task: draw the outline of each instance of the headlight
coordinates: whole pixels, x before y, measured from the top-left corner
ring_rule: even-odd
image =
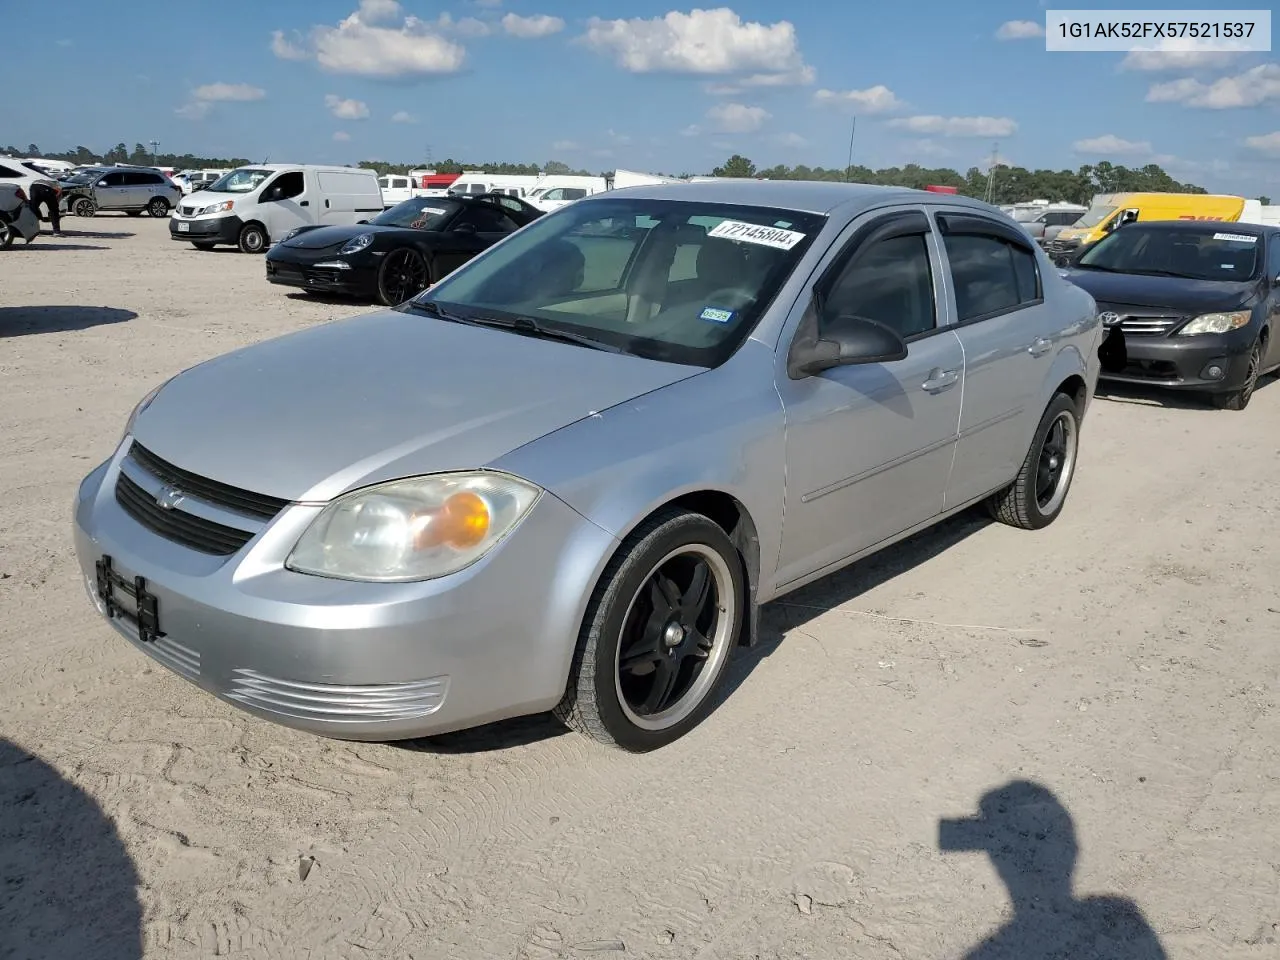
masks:
[[[352,238],[343,245],[339,251],[339,255],[353,254],[368,247],[372,243],[373,237],[371,233],[363,233]]]
[[[299,227],[291,230],[284,236],[281,242],[283,243],[287,242],[297,235],[303,228]]]
[[[311,523],[291,552],[285,566],[296,572],[343,579],[384,582],[418,581],[442,577],[459,571],[479,560],[508,534],[530,510],[541,492],[539,488],[509,475],[487,472],[441,474],[381,484],[347,494],[330,503]]]
[[[135,406],[129,416],[120,439],[122,443],[124,438],[132,433],[137,418],[150,405],[161,390],[175,378],[171,377],[147,393]]]
[[[224,201],[218,203],[209,205],[198,211],[197,215],[206,215],[216,213],[231,211],[234,206],[234,201]]]
[[[1178,334],[1184,336],[1208,334],[1221,334],[1244,327],[1249,323],[1251,316],[1251,311],[1234,311],[1209,313],[1198,316],[1180,330]]]

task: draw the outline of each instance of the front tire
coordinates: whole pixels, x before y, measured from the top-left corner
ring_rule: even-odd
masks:
[[[162,197],[154,197],[148,204],[146,209],[149,215],[154,218],[164,218],[168,216],[170,207],[168,201]]]
[[[243,227],[239,235],[238,244],[240,251],[244,253],[255,254],[263,252],[267,245],[267,236],[264,229],[256,224],[249,224]]]
[[[1008,487],[992,495],[987,502],[988,511],[995,520],[1026,530],[1042,529],[1053,522],[1062,511],[1073,478],[1077,460],[1080,417],[1075,401],[1066,394],[1057,393],[1046,409],[1037,428],[1034,439],[1016,478]]]
[[[76,200],[73,206],[73,212],[78,217],[87,218],[91,218],[95,215],[97,210],[96,205],[92,199],[85,197],[81,197]]]
[[[406,248],[399,248],[387,254],[379,268],[377,276],[378,301],[385,306],[395,306],[410,299],[431,284],[429,265],[419,252]]]
[[[1212,402],[1219,409],[1237,411],[1244,410],[1248,405],[1255,390],[1262,363],[1262,342],[1260,337],[1254,344],[1251,350],[1245,382],[1236,390],[1224,393],[1216,393],[1212,395]]]
[[[740,641],[747,588],[740,556],[721,527],[702,515],[672,509],[656,516],[629,536],[609,563],[588,605],[564,696],[554,714],[572,729],[599,742],[634,752],[646,752],[673,742],[698,725],[712,709],[725,676],[732,649]]]

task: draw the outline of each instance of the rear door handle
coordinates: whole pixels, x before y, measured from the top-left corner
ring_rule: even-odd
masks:
[[[940,368],[934,368],[930,373],[929,377],[921,386],[926,392],[935,393],[955,384],[959,379],[959,370],[944,370]]]
[[[1042,356],[1050,350],[1052,345],[1050,341],[1044,338],[1037,337],[1028,348],[1028,353],[1034,357]]]

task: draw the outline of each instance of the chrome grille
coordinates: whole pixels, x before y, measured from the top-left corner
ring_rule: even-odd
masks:
[[[1166,333],[1179,322],[1180,318],[1175,316],[1130,316],[1122,316],[1119,326],[1126,334],[1141,335],[1160,335]]]
[[[179,208],[181,215],[188,217],[194,216],[197,207],[190,205],[181,205]]]
[[[233,669],[227,694],[229,699],[263,711],[302,720],[359,722],[411,720],[432,714],[442,706],[447,692],[448,677],[439,677],[399,683],[366,685],[343,685],[283,680],[246,668]]]

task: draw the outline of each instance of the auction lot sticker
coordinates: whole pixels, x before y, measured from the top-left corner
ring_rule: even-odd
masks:
[[[805,234],[776,227],[768,227],[739,221],[725,220],[709,231],[706,236],[753,243],[788,250],[804,239]]]

